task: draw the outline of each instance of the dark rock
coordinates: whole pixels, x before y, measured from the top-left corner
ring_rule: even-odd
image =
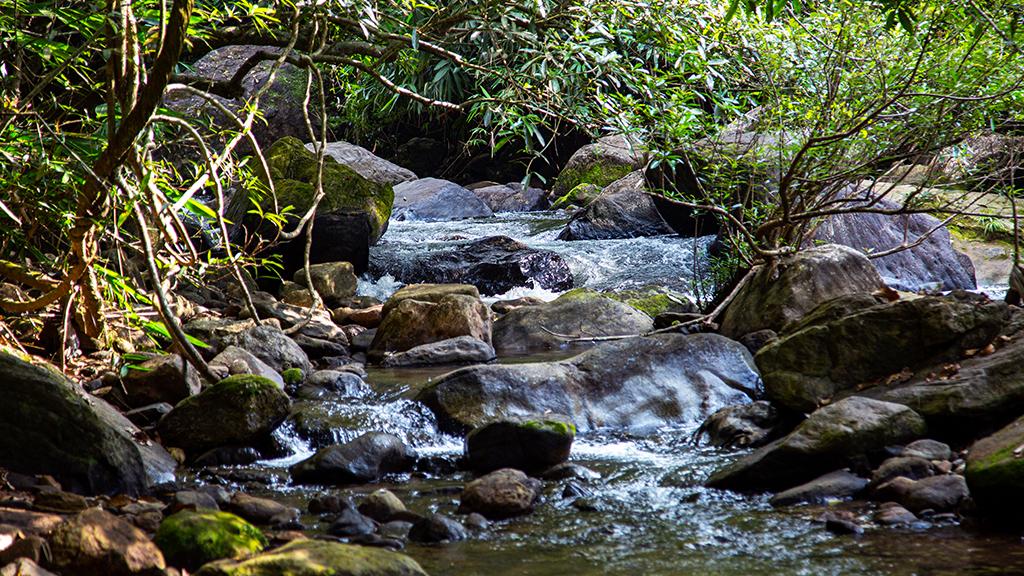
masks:
[[[126,404],[134,408],[162,402],[174,404],[201,391],[201,384],[199,376],[195,369],[181,357],[175,354],[170,354],[157,357],[146,361],[136,367],[130,366],[122,381]]]
[[[261,458],[261,454],[259,450],[250,446],[221,446],[205,451],[194,459],[191,464],[195,467],[218,466],[234,466],[251,464],[257,461]]]
[[[443,169],[447,160],[448,152],[445,143],[432,138],[418,136],[410,139],[398,146],[393,157],[395,163],[411,170],[422,177],[439,175]]]
[[[264,377],[276,383],[283,389],[284,382],[279,372],[246,350],[235,345],[228,345],[209,363],[212,368],[223,366],[229,375],[252,374]]]
[[[854,520],[834,513],[826,513],[824,518],[826,530],[834,534],[843,535],[859,535],[864,532],[863,527]]]
[[[386,522],[390,520],[399,513],[406,511],[406,507],[398,497],[390,491],[385,489],[379,489],[368,495],[358,507],[359,512],[379,522]]]
[[[170,404],[162,402],[139,407],[128,411],[124,413],[125,417],[137,426],[145,428],[155,426],[158,421],[174,407]]]
[[[89,507],[88,500],[84,497],[78,494],[70,493],[59,490],[52,489],[48,490],[41,490],[35,496],[33,502],[33,508],[40,511],[67,514],[77,513]]]
[[[539,188],[529,187],[524,188],[521,183],[510,183],[506,185],[496,184],[472,189],[473,193],[485,203],[494,213],[507,212],[524,212],[542,210],[547,209],[548,201],[545,191]]]
[[[780,331],[789,323],[800,319],[823,302],[842,295],[874,292],[884,283],[869,260],[859,252],[844,246],[826,245],[805,250],[771,267],[760,267],[739,291],[721,317],[720,332],[724,335],[737,338],[749,333],[765,329]]]
[[[654,202],[646,192],[643,174],[638,170],[608,185],[599,196],[581,210],[575,213],[557,238],[564,241],[630,238],[670,234],[674,231],[665,223],[655,206]]]
[[[462,524],[446,516],[439,514],[433,514],[415,523],[411,528],[408,536],[411,541],[428,543],[461,541],[468,538],[468,532]]]
[[[573,277],[568,265],[557,253],[547,250],[535,249],[505,236],[494,236],[479,239],[448,242],[437,245],[389,245],[389,250],[374,257],[369,271],[375,276],[391,275],[397,280],[408,284],[419,283],[435,283],[444,284],[461,283],[474,285],[484,294],[503,294],[517,287],[531,287],[535,284],[544,289],[555,291],[566,290],[573,287]]]
[[[291,467],[290,471],[294,482],[301,484],[358,484],[372,482],[380,479],[384,474],[410,470],[414,461],[414,454],[396,435],[374,432],[369,432],[348,443],[331,446],[318,451],[315,455]]]
[[[938,460],[939,461],[952,459],[953,455],[952,451],[947,444],[935,440],[927,439],[922,439],[913,442],[904,447],[901,455],[907,457],[915,456],[932,461]]]
[[[323,152],[337,162],[350,168],[366,179],[384,185],[395,185],[404,182],[417,179],[417,175],[412,171],[377,156],[363,147],[343,141],[328,142]],[[311,151],[315,151],[314,144],[308,142],[305,147]]]
[[[601,478],[601,474],[595,471],[580,465],[566,462],[554,466],[542,472],[539,477],[545,480],[552,480],[556,481],[570,479],[585,481],[593,481]]]
[[[859,397],[850,397],[815,411],[790,434],[750,453],[714,473],[705,484],[710,487],[742,491],[780,490],[810,480],[827,471],[863,462],[889,445],[902,443],[922,436],[927,428],[921,416],[905,406]]]
[[[103,400],[86,396],[55,369],[35,365],[0,349],[0,372],[3,376],[3,400],[0,404],[0,466],[29,474],[53,474],[67,490],[82,493],[123,493],[134,495],[146,493],[158,485],[173,481],[176,463],[163,448],[147,439],[134,425]]]
[[[147,537],[143,532],[125,520],[98,508],[90,508],[69,519],[58,527],[50,537],[51,566],[61,574],[102,574],[108,576],[164,576],[165,561],[161,551]]]
[[[950,297],[930,296],[875,305],[829,321],[827,311],[836,301],[823,304],[791,331],[761,350],[755,358],[763,376],[767,395],[780,406],[792,411],[805,412],[842,393],[921,365],[952,362],[964,357],[966,350],[982,348],[998,335],[1007,314],[1005,303],[988,301],[984,296],[962,293]]]
[[[934,512],[945,512],[955,510],[963,500],[969,496],[968,486],[963,476],[952,474],[948,475],[933,476],[917,480],[902,477],[898,477],[878,487],[876,493],[880,499],[896,501],[914,513],[930,510]]]
[[[303,575],[322,574],[380,576],[428,576],[412,558],[398,553],[373,547],[344,544],[322,540],[302,539],[293,541],[269,552],[240,560],[222,560],[204,565],[194,576],[280,576],[283,568],[288,574]]]
[[[593,496],[593,492],[594,491],[577,481],[571,480],[566,483],[562,491],[561,496],[566,499],[584,497],[589,497]]]
[[[319,360],[325,357],[341,357],[348,356],[349,352],[345,346],[333,341],[310,337],[305,335],[299,334],[292,339],[296,342],[310,360]]]
[[[485,363],[495,359],[495,350],[490,344],[472,336],[458,337],[420,345],[401,352],[386,356],[381,363],[384,367],[399,367],[444,364],[470,364]]]
[[[406,521],[396,520],[394,521],[386,522],[380,526],[379,531],[382,536],[403,540],[408,538],[413,523]]]
[[[409,298],[403,298],[395,304],[385,306],[382,324],[377,330],[370,346],[369,356],[373,359],[383,359],[388,353],[403,352],[424,344],[429,344],[463,336],[469,336],[487,343],[491,341],[491,319],[489,309],[479,298],[460,294],[449,294],[432,301]]]
[[[854,497],[867,487],[868,480],[860,477],[846,469],[832,472],[801,485],[786,490],[775,495],[770,502],[772,506],[789,506],[797,504],[825,504],[832,500],[840,500]]]
[[[887,502],[880,505],[874,516],[875,522],[884,526],[906,525],[911,524],[917,521],[917,516],[899,504],[894,502]]]
[[[452,182],[435,178],[424,178],[413,181],[404,182],[394,186],[395,199],[393,217],[397,220],[441,221],[481,217],[491,217],[493,213],[486,203],[469,190]]]
[[[290,401],[283,391],[273,382],[262,377],[250,375],[231,376],[209,388],[200,394],[184,400],[160,421],[157,429],[166,445],[178,447],[195,454],[216,447],[231,444],[247,445],[268,435],[287,417],[290,409]]]
[[[878,486],[898,477],[903,477],[915,480],[935,475],[937,471],[931,462],[922,458],[913,456],[902,456],[887,459],[873,473],[871,479],[872,486]]]
[[[172,496],[168,505],[171,511],[174,512],[181,510],[219,510],[219,505],[213,496],[209,494],[192,490],[176,491]]]
[[[340,262],[326,262],[310,265],[310,272],[313,286],[327,305],[337,305],[355,295],[357,287],[357,280],[353,265],[348,262],[342,261]],[[298,269],[294,275],[294,282],[303,286],[307,286],[307,279],[305,269]]]
[[[300,391],[299,397],[306,397],[311,394],[302,394],[303,389],[310,389],[327,391],[347,396],[361,396],[370,390],[369,385],[355,373],[344,370],[320,370],[311,374]]]
[[[485,530],[490,527],[490,522],[481,514],[474,512],[467,515],[465,520],[464,525],[472,530],[479,531]]]
[[[666,334],[606,343],[565,362],[473,366],[450,373],[421,391],[419,397],[438,417],[441,426],[454,431],[464,431],[498,419],[511,419],[548,412],[569,416],[581,432],[603,427],[623,427],[646,429],[668,424],[697,424],[715,409],[749,401],[759,388],[760,380],[748,352],[738,343],[714,334],[681,335]]]
[[[377,527],[373,520],[361,514],[350,503],[343,507],[341,511],[331,524],[328,531],[332,536],[348,537],[374,533]]]
[[[473,430],[466,436],[466,453],[470,467],[478,473],[486,473],[503,468],[512,468],[530,473],[540,472],[568,460],[576,429],[574,424],[567,417],[550,414],[544,414],[514,420],[491,422]]]
[[[459,510],[462,513],[477,512],[489,519],[502,519],[529,513],[533,510],[533,506],[540,493],[541,481],[526,476],[522,471],[510,469],[500,469],[468,483],[461,494]]]
[[[731,448],[742,447],[756,447],[762,445],[771,439],[772,434],[781,421],[773,406],[768,401],[757,401],[752,403],[725,407],[715,412],[704,421],[696,433],[697,437],[706,436],[709,443],[714,446]]]
[[[996,433],[975,442],[968,451],[965,475],[973,498],[984,513],[1013,519],[1015,523],[1024,509],[1024,493],[1020,490],[1024,483],[1024,460],[1021,456],[1024,452],[1021,448],[1024,444],[1024,417],[1020,417]]]
[[[268,525],[286,524],[297,520],[299,513],[298,509],[284,505],[273,500],[251,496],[237,491],[232,497],[227,507],[229,511],[255,524]]]
[[[550,302],[511,311],[494,322],[493,343],[497,352],[502,355],[557,349],[566,345],[566,339],[555,334],[570,338],[577,337],[628,335],[640,335],[653,329],[653,322],[649,316],[628,305],[594,292],[583,290],[573,290]]]
[[[745,346],[749,350],[752,355],[756,355],[763,348],[777,339],[779,335],[773,330],[765,329],[746,334],[739,338],[739,342]]]

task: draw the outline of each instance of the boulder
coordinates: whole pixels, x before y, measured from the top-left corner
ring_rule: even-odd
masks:
[[[785,489],[810,480],[831,470],[862,463],[892,444],[900,444],[921,437],[926,432],[926,424],[918,414],[905,406],[854,396],[829,405],[814,412],[788,435],[760,448],[712,474],[705,484],[709,487],[751,492]]]
[[[566,346],[568,339],[577,338],[643,334],[653,329],[653,320],[647,315],[626,304],[587,290],[573,290],[548,303],[512,310],[494,322],[493,344],[499,355],[518,354],[556,349]]]
[[[319,540],[300,539],[289,543],[281,547],[247,559],[239,560],[221,560],[204,565],[194,576],[279,576],[286,574],[293,576],[347,575],[356,576],[428,576],[414,560],[405,555],[381,549]]]
[[[970,495],[967,484],[963,476],[952,474],[927,477],[919,480],[915,480],[904,477],[898,477],[876,488],[876,495],[883,500],[896,502],[912,512],[919,513],[928,510],[938,513],[955,511],[961,503]]]
[[[249,522],[260,525],[277,525],[297,522],[299,515],[299,509],[287,506],[269,498],[259,498],[237,491],[226,505],[228,510]]]
[[[263,148],[282,138],[288,136],[304,139],[309,138],[303,111],[308,72],[286,62],[278,71],[274,83],[264,94],[260,101],[260,120],[253,123],[252,133]],[[209,51],[192,65],[195,75],[213,81],[228,82],[248,59],[259,51],[277,56],[281,48],[272,46],[228,45]],[[195,119],[210,117],[216,132],[223,130],[238,130],[237,124],[227,115],[201,97],[184,92],[171,92],[165,99],[165,105],[186,118]],[[260,62],[242,79],[240,92],[231,98],[215,94],[213,98],[230,110],[244,117],[246,101],[267,82],[273,63],[273,59]],[[310,106],[310,119],[315,131],[319,131],[321,125],[316,106]],[[241,154],[251,154],[253,150],[248,139],[243,139],[235,150]]]
[[[310,375],[299,392],[298,396],[309,399],[317,398],[323,392],[335,393],[344,396],[354,397],[361,396],[370,391],[370,387],[358,374],[345,370],[319,370]]]
[[[280,329],[268,324],[249,328],[242,331],[222,333],[218,338],[218,344],[225,347],[230,346],[236,346],[247,351],[278,372],[282,373],[291,368],[299,368],[306,374],[310,373],[312,369],[308,356],[297,343]]]
[[[567,290],[573,286],[573,275],[564,259],[555,252],[533,248],[505,236],[494,236],[480,239],[448,242],[434,245],[390,245],[388,251],[375,255],[369,269],[374,276],[392,275],[398,281],[406,283],[459,283],[475,285],[483,294],[503,294],[517,287],[531,287],[535,285],[548,290],[557,291]]]
[[[505,185],[499,184],[472,188],[472,192],[486,204],[494,213],[509,212],[525,212],[543,210],[547,207],[547,197],[545,191],[539,188],[529,187],[524,188],[522,183],[510,183]]]
[[[310,263],[319,263],[346,261],[352,263],[358,275],[367,269],[369,247],[377,242],[386,229],[394,200],[394,193],[391,186],[370,181],[353,170],[326,156],[322,176],[324,196],[318,204],[310,253]],[[294,228],[297,220],[308,211],[315,196],[314,180],[317,172],[316,158],[298,139],[289,137],[276,141],[265,153],[274,187],[275,194],[264,193],[259,201],[260,210],[270,213],[277,213],[289,205],[293,207],[285,218],[288,230]],[[279,234],[277,225],[250,213],[252,204],[246,193],[236,193],[226,211],[227,219],[243,225],[235,229],[234,236],[239,235],[243,230],[272,238]],[[273,252],[282,256],[282,276],[289,277],[302,266],[306,242],[305,234],[295,239],[276,246]],[[267,174],[261,174],[264,185],[268,184]]]
[[[952,460],[953,453],[949,445],[932,439],[922,439],[913,442],[904,447],[901,456],[906,457],[917,457],[932,461]]]
[[[453,519],[441,514],[433,514],[414,523],[409,532],[408,536],[410,541],[427,543],[446,542],[453,542],[466,539],[469,535],[465,527]]]
[[[334,159],[337,163],[349,167],[364,178],[378,184],[391,186],[419,178],[414,172],[375,155],[367,149],[357,145],[342,141],[328,142],[324,150],[326,155]],[[315,154],[315,147],[313,143],[308,143],[304,146]]]
[[[130,365],[126,374],[121,381],[127,406],[135,408],[162,402],[173,404],[200,392],[201,382],[198,374],[193,367],[180,356],[172,354],[155,357],[138,365]]]
[[[990,301],[983,296],[966,293],[955,293],[949,297],[928,296],[872,305],[834,319],[832,311],[848,302],[841,299],[824,304],[778,339],[768,344],[757,353],[756,361],[764,379],[767,396],[782,407],[795,412],[807,412],[840,394],[877,383],[891,376],[898,381],[902,370],[957,361],[969,350],[983,348],[998,335],[1007,316],[1006,303]]]
[[[459,513],[476,512],[491,520],[502,519],[527,514],[533,510],[533,506],[539,495],[542,485],[541,481],[529,477],[521,471],[512,469],[502,469],[490,473],[467,484],[460,497]]]
[[[174,481],[175,461],[163,448],[149,440],[136,426],[101,399],[89,396],[52,367],[31,364],[25,359],[0,347],[0,372],[3,376],[3,400],[0,404],[0,467],[27,474],[49,474],[55,477],[66,490],[87,494],[106,493],[145,494],[158,485]]]
[[[453,338],[416,346],[405,351],[385,356],[381,364],[386,367],[398,367],[449,364],[471,364],[486,363],[496,358],[494,349],[490,344],[472,336],[461,336]]]
[[[227,378],[196,395],[181,402],[158,423],[158,430],[165,445],[181,448],[194,455],[213,448],[226,445],[246,445],[264,439],[288,416],[291,401],[279,386],[268,379],[252,375],[239,375]]]
[[[69,519],[59,526],[49,538],[51,558],[50,566],[62,574],[102,574],[106,576],[165,576],[165,560],[159,548],[148,539],[147,535],[127,521],[99,508],[90,508]]]
[[[928,460],[914,456],[899,456],[885,460],[870,476],[873,489],[897,477],[902,477],[915,480],[935,475],[937,471],[936,467]]]
[[[325,262],[310,265],[310,273],[313,285],[323,300],[329,305],[336,305],[340,302],[349,299],[356,294],[357,284],[357,278],[352,264],[348,262]],[[294,282],[306,287],[307,282],[305,269],[298,269],[294,276]]]
[[[548,412],[568,416],[580,432],[606,427],[623,427],[641,431],[665,425],[695,425],[721,407],[747,402],[759,390],[760,380],[748,352],[738,343],[714,334],[665,334],[655,336],[625,339],[600,345],[574,358],[560,362],[471,366],[448,374],[421,390],[418,397],[437,415],[439,425],[448,430],[461,433],[495,420],[510,420]]]
[[[994,133],[981,133],[965,139],[961,142],[940,151],[935,161],[943,179],[961,186],[983,189],[996,184],[1019,185],[1024,174],[1022,174],[1019,160],[1024,149],[1024,137]]]
[[[486,203],[469,190],[452,182],[435,178],[423,178],[416,180],[402,183],[394,186],[394,209],[393,218],[397,220],[428,221],[443,221],[482,217],[491,217],[493,213]]]
[[[575,426],[568,418],[550,414],[543,414],[528,418],[491,422],[473,430],[467,435],[465,444],[469,467],[478,473],[486,473],[503,468],[512,468],[530,473],[539,473],[568,460],[576,430]]]
[[[665,287],[654,285],[648,285],[633,289],[602,292],[600,294],[626,304],[646,314],[652,318],[656,318],[661,315],[676,314],[693,314],[699,312],[698,308],[686,294]]]
[[[651,198],[646,192],[643,174],[637,170],[608,185],[599,196],[582,209],[575,213],[557,238],[566,241],[581,240],[610,239],[630,238],[670,234],[674,231],[664,221]]]
[[[294,483],[305,484],[334,484],[339,485],[368,483],[379,480],[384,474],[409,470],[414,460],[414,453],[397,436],[379,432],[369,432],[347,443],[330,446],[319,451],[311,457],[291,467],[290,472]]]
[[[974,500],[984,512],[994,515],[1017,518],[1024,509],[1024,493],[1020,490],[1024,483],[1024,461],[1022,457],[1024,442],[1024,417],[1021,417],[995,433],[977,441],[971,446],[968,452],[965,476]]]
[[[851,472],[847,469],[843,469],[832,472],[803,484],[776,494],[770,501],[772,506],[789,506],[797,504],[826,504],[830,501],[848,499],[854,497],[866,488],[869,481]]]
[[[366,496],[364,500],[358,507],[358,511],[368,517],[382,523],[390,521],[395,516],[406,511],[406,507],[396,495],[387,489],[379,489]]]
[[[976,289],[974,267],[969,258],[952,247],[950,233],[935,216],[922,213],[893,215],[874,212],[861,212],[833,215],[821,223],[812,236],[810,242],[824,242],[848,246],[867,254],[878,253],[911,243],[927,235],[924,241],[913,248],[870,260],[888,285],[901,290],[914,291],[927,288],[944,290]],[[864,198],[860,205],[870,202],[873,210],[897,210],[901,204],[890,200],[871,197],[886,191],[884,186],[881,191],[873,192],[870,187],[866,193],[853,189],[849,194]],[[850,204],[851,209],[858,204]]]
[[[770,329],[780,332],[788,323],[798,320],[823,302],[843,295],[873,292],[884,284],[871,262],[861,253],[848,247],[836,245],[825,245],[804,250],[772,267],[760,267],[740,290],[720,318],[720,332],[724,335],[736,338],[757,330]]]
[[[167,562],[174,566],[194,571],[206,563],[222,559],[235,559],[261,552],[267,546],[267,540],[259,530],[241,518],[230,513],[215,511],[195,511],[183,510],[165,518],[161,523],[154,538],[154,543],[160,548]]]
[[[696,434],[697,438],[706,437],[710,445],[723,448],[754,447],[762,445],[771,439],[773,433],[780,423],[780,418],[774,407],[767,401],[760,400],[752,403],[725,407],[715,412],[702,423]]]
[[[280,373],[246,350],[237,346],[228,345],[208,364],[213,368],[220,367],[230,375],[250,374],[259,376],[269,379],[283,389],[284,381]]]
[[[604,187],[634,171],[643,167],[647,160],[646,150],[640,143],[631,137],[623,135],[611,135],[600,138],[594,143],[583,146],[572,155],[557,177],[551,191],[551,196],[557,201],[582,184],[588,184]]]
[[[404,352],[417,346],[468,335],[489,344],[491,340],[491,324],[490,309],[478,298],[453,293],[434,302],[409,298],[402,299],[397,304],[385,306],[384,316],[370,346],[369,355],[372,359],[382,359],[387,353]]]

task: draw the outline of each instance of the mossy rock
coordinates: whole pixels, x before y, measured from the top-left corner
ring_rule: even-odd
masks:
[[[267,541],[261,531],[243,519],[233,514],[216,511],[197,511],[183,510],[164,519],[156,533],[154,541],[161,550],[169,563],[174,566],[194,570],[209,562],[222,559],[237,559],[261,552],[267,546]]]
[[[582,147],[574,153],[556,179],[552,189],[552,195],[559,199],[572,193],[581,185],[588,184],[603,188],[646,164],[646,153],[640,144],[622,135],[614,135],[601,138],[597,142]]]
[[[576,434],[576,426],[568,416],[546,414],[541,416],[509,419],[491,422],[472,430],[466,437],[466,451],[470,467],[478,473],[485,473],[504,468],[512,468],[532,473],[541,472],[567,460]]]
[[[282,377],[286,385],[291,386],[296,386],[302,383],[304,379],[304,374],[300,368],[291,368],[286,370],[282,373]]]
[[[196,576],[412,576],[426,576],[426,572],[413,560],[407,556],[382,549],[315,540],[301,540],[292,542],[272,551],[244,560],[221,560],[206,564],[197,572]]]
[[[1020,490],[1024,485],[1024,453],[1020,448],[1024,443],[1024,416],[990,436],[977,441],[969,450],[965,476],[973,498],[986,511],[1000,515],[1019,515],[1024,509],[1024,496]]]
[[[607,292],[599,292],[586,288],[578,288],[565,292],[558,300],[571,301],[580,301],[595,300],[599,298],[608,298],[627,305],[654,318],[661,314],[670,312],[681,313],[693,313],[698,311],[695,306],[686,295],[666,288],[655,286],[646,286],[638,289]]]
[[[567,193],[559,197],[552,203],[551,208],[554,210],[568,208],[573,206],[582,207],[588,204],[599,196],[603,188],[599,185],[587,182],[584,182],[574,187]]]

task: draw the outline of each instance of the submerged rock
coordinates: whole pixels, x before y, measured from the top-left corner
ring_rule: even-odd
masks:
[[[397,220],[442,221],[481,217],[491,217],[493,213],[486,203],[469,190],[455,183],[435,178],[424,178],[406,182],[394,186],[395,202],[393,217]]]
[[[840,401],[815,411],[790,434],[740,458],[731,464],[715,472],[706,482],[709,487],[743,491],[781,490],[812,479],[830,470],[864,462],[890,445],[903,443],[923,436],[927,425],[918,414],[905,406],[855,396]]]
[[[640,430],[668,424],[696,424],[721,407],[748,402],[759,390],[760,380],[749,354],[740,344],[714,334],[666,334],[649,337],[631,338],[600,345],[572,359],[560,362],[474,366],[452,372],[422,390],[418,397],[438,416],[439,424],[449,430],[463,432],[495,420],[522,418],[545,412],[567,415],[581,432],[603,427],[625,427]]]
[[[533,510],[533,506],[539,495],[542,484],[539,480],[529,477],[521,471],[512,469],[502,469],[490,473],[467,484],[461,494],[459,510],[462,513],[478,512],[490,520],[501,519],[527,514]]]
[[[241,518],[230,513],[215,511],[195,511],[183,510],[165,518],[156,533],[154,541],[171,565],[194,571],[204,564],[221,559],[237,559],[262,551],[267,545],[266,539],[259,530]]]
[[[414,560],[405,555],[381,549],[319,540],[296,540],[281,547],[244,560],[222,560],[204,565],[195,576],[279,576],[286,574],[293,576],[347,575],[358,576],[428,576]]]
[[[582,209],[575,213],[557,238],[564,241],[631,238],[669,234],[674,232],[664,221],[650,196],[645,192],[645,182],[642,172],[636,171],[608,185],[599,196]]]
[[[3,376],[2,399],[0,403],[0,466],[15,472],[53,475],[67,490],[89,494],[108,493],[145,494],[157,485],[173,481],[176,463],[162,447],[147,439],[136,426],[101,399],[88,396],[55,369],[31,364],[0,347],[0,372]]]
[[[573,287],[573,277],[568,265],[562,257],[553,251],[532,248],[507,236],[493,236],[480,239],[451,242],[435,246],[409,245],[396,245],[384,255],[375,258],[371,265],[371,273],[377,276],[390,275],[403,283],[461,283],[474,285],[484,294],[503,294],[517,287],[531,287],[535,284],[547,290],[560,291]]]
[[[538,473],[568,460],[576,428],[568,418],[550,414],[544,414],[528,418],[491,422],[471,431],[466,438],[466,454],[471,468],[478,473],[485,473],[504,468],[512,468],[532,473]]]
[[[295,483],[304,484],[360,484],[378,481],[385,474],[410,470],[414,460],[414,453],[395,435],[378,432],[368,432],[345,444],[330,446],[319,451],[311,457],[291,467],[290,472]]]
[[[517,354],[561,348],[566,345],[568,339],[624,335],[640,335],[653,329],[653,320],[647,315],[626,304],[600,294],[586,290],[573,290],[550,302],[512,310],[494,322],[493,343],[498,354]]]

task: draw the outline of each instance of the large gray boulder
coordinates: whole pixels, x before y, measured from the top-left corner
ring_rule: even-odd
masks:
[[[566,346],[567,338],[580,338],[625,335],[640,335],[653,329],[653,321],[649,316],[622,302],[588,290],[573,290],[551,302],[512,310],[494,322],[493,344],[498,354],[518,354],[556,349]]]
[[[715,334],[666,335],[632,338],[603,344],[569,360],[560,362],[473,366],[450,373],[422,390],[418,396],[436,415],[442,428],[460,433],[495,420],[515,420],[545,413],[564,414],[582,432],[607,427],[646,430],[665,425],[696,424],[721,407],[748,402],[759,390],[760,380],[749,354],[742,345]]]
[[[756,360],[765,382],[766,394],[778,405],[795,412],[808,412],[837,395],[892,377],[904,370],[959,360],[969,350],[983,348],[998,335],[1007,316],[1006,303],[989,301],[986,297],[967,293],[954,293],[951,297],[929,296],[871,305],[858,309],[850,303],[872,304],[858,297],[840,298],[823,304],[796,326],[794,331],[771,342],[758,352]]]
[[[413,172],[375,155],[367,149],[357,145],[342,141],[328,142],[325,148],[325,155],[329,156],[340,164],[347,166],[368,180],[381,184],[394,185],[417,179],[417,175]],[[314,143],[306,143],[306,149],[315,152]]]
[[[486,203],[469,190],[452,182],[435,178],[425,178],[401,183],[394,186],[395,197],[393,218],[397,220],[442,221],[492,216],[493,213]]]
[[[575,213],[557,238],[568,241],[577,240],[614,239],[662,235],[673,233],[673,229],[667,225],[658,211],[653,200],[645,191],[645,180],[642,172],[635,171],[608,185],[599,196],[582,209]]]
[[[511,212],[524,212],[542,210],[547,208],[547,196],[543,189],[532,187],[523,187],[522,183],[515,182],[506,184],[496,184],[471,188],[472,192],[479,198],[485,202],[494,213]]]
[[[832,244],[804,250],[772,266],[758,268],[736,295],[721,317],[720,332],[729,337],[738,338],[749,333],[765,329],[780,331],[789,323],[798,320],[823,302],[843,295],[873,292],[883,285],[883,281],[871,263],[863,254],[849,247]]]
[[[23,473],[52,475],[60,481],[64,489],[87,494],[144,494],[157,485],[173,482],[176,463],[162,447],[147,439],[138,428],[101,399],[89,396],[53,368],[33,364],[12,352],[0,348],[0,369],[3,399],[0,403],[0,467]]]
[[[854,396],[817,410],[788,435],[762,447],[715,472],[705,483],[709,487],[752,492],[782,490],[809,481],[835,469],[866,462],[889,446],[905,443],[923,436],[928,428],[921,416],[906,406]]]
[[[421,291],[414,298],[399,294],[399,298],[393,298],[384,306],[382,319],[369,348],[370,357],[378,361],[392,353],[404,352],[419,346],[465,336],[490,344],[492,328],[490,309],[476,296],[450,292],[448,288],[438,285],[437,292]]]

